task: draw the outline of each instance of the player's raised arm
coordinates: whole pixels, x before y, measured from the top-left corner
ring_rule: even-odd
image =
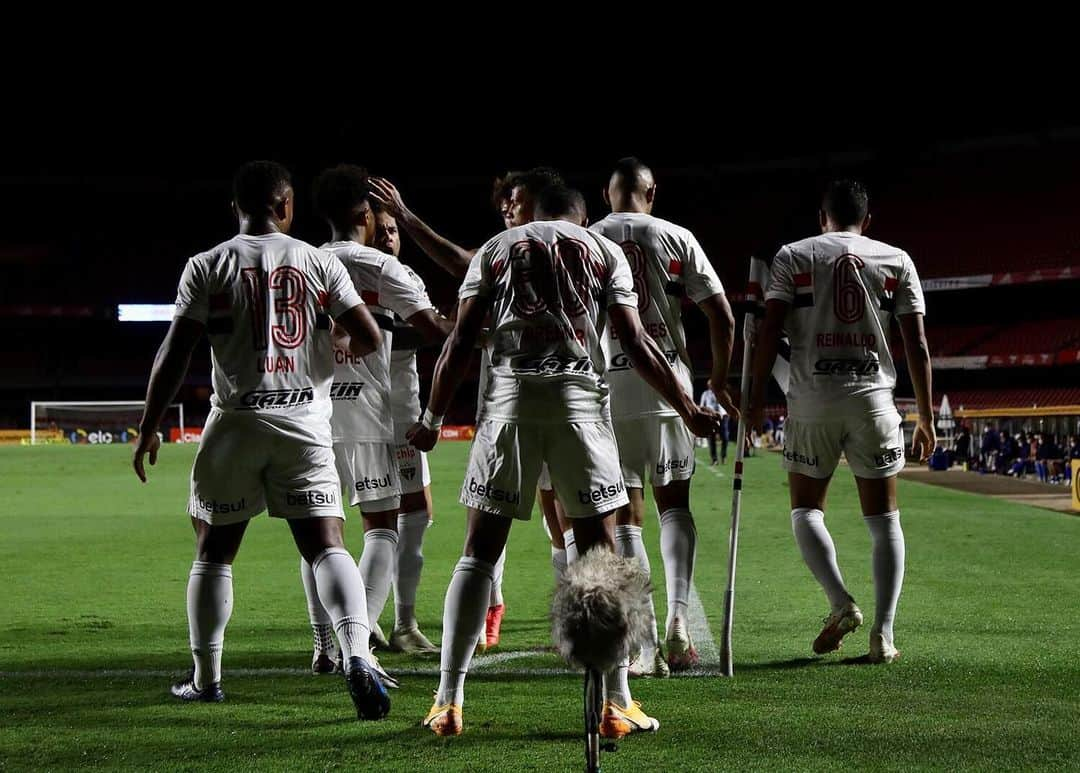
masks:
[[[484,296],[472,296],[461,300],[456,324],[447,338],[435,368],[431,393],[423,419],[409,431],[408,436],[411,444],[423,451],[430,451],[437,441],[442,420],[465,373],[473,350],[481,335],[483,324],[489,309],[489,302]]]
[[[472,258],[476,251],[464,249],[437,233],[406,206],[400,194],[394,185],[384,178],[371,177],[369,181],[370,187],[370,195],[399,222],[427,255],[451,275],[460,278],[465,276]]]
[[[936,445],[936,435],[933,423],[932,394],[932,375],[931,358],[925,333],[923,315],[919,313],[909,313],[897,317],[903,339],[906,358],[917,402],[918,418],[913,435],[912,454],[922,462],[926,462]]]
[[[664,398],[683,419],[690,430],[699,436],[706,436],[716,428],[720,417],[716,414],[700,408],[681,386],[665,355],[643,328],[636,308],[620,304],[615,304],[608,307],[609,321],[639,375]]]
[[[187,372],[192,352],[205,331],[205,324],[189,317],[177,316],[173,320],[168,332],[156,355],[149,381],[144,412],[139,427],[139,435],[133,458],[133,467],[140,480],[145,483],[144,456],[149,455],[150,464],[155,465],[160,443],[157,433],[164,415],[180,387]]]

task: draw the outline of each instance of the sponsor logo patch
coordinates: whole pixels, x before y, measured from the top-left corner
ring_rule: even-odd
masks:
[[[684,457],[680,459],[660,460],[656,466],[656,474],[661,475],[667,472],[682,471],[690,468],[690,457]]]
[[[312,491],[286,492],[286,503],[291,506],[300,505],[336,505],[338,500],[336,492]]]
[[[616,484],[606,486],[602,485],[594,489],[577,491],[580,504],[599,503],[616,498],[624,492],[625,488],[623,481],[620,481]]]
[[[246,504],[245,497],[237,502],[220,502],[215,499],[208,499],[198,496],[197,501],[199,509],[205,512],[223,514],[235,512],[242,512]]]
[[[790,450],[786,446],[782,452],[785,460],[791,463],[795,463],[807,466],[814,467],[818,465],[818,456],[809,457],[799,452]]]
[[[477,497],[488,499],[492,501],[503,502],[511,504],[516,504],[520,502],[520,492],[512,492],[489,485],[479,484],[474,478],[470,477],[467,487],[468,492]]]
[[[898,447],[896,448],[887,449],[882,453],[874,456],[874,462],[877,467],[886,467],[904,458],[904,452],[903,448]]]
[[[876,375],[880,369],[879,361],[875,358],[868,357],[863,359],[854,359],[838,358],[834,359],[824,358],[817,360],[814,366],[814,375],[838,376],[838,375],[859,377]]]
[[[331,400],[346,400],[355,401],[359,396],[366,382],[334,382],[331,387],[330,392],[330,396]]]
[[[282,390],[254,390],[246,393],[240,398],[244,409],[272,409],[292,407],[312,403],[314,399],[314,391],[312,387]]]
[[[374,490],[382,488],[387,488],[391,487],[391,477],[389,472],[378,478],[370,478],[366,477],[355,482],[355,487],[356,491]]]

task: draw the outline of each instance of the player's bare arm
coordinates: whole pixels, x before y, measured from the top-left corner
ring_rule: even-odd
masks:
[[[375,319],[364,305],[357,305],[341,314],[335,321],[335,337],[338,343],[349,350],[354,356],[363,357],[373,352],[381,345],[382,337],[381,332]],[[347,342],[341,333],[342,329],[347,336]]]
[[[695,435],[706,436],[716,428],[720,419],[718,414],[698,406],[683,389],[663,353],[644,329],[636,308],[623,305],[613,305],[608,308],[609,321],[634,366],[636,372],[672,406]]]
[[[463,278],[476,251],[464,249],[437,233],[406,206],[400,194],[394,185],[384,178],[373,177],[369,179],[371,196],[394,217],[428,256],[454,277]]]
[[[781,300],[773,299],[766,302],[765,318],[758,327],[755,339],[749,414],[749,426],[758,429],[762,427],[767,386],[778,351],[779,343],[783,333],[783,326],[790,304]]]
[[[139,479],[145,483],[147,479],[144,467],[144,457],[148,456],[150,465],[156,464],[157,453],[160,447],[160,440],[157,433],[164,415],[180,387],[187,372],[192,352],[205,331],[205,325],[197,320],[181,316],[173,319],[168,332],[156,355],[149,380],[144,411],[139,427],[139,435],[133,458],[133,468]]]
[[[415,331],[419,336],[421,344],[431,344],[440,342],[447,338],[454,329],[454,323],[433,309],[425,309],[411,316],[407,320],[411,330]],[[395,332],[395,339],[399,333]]]
[[[719,293],[702,300],[698,305],[708,319],[713,364],[711,372],[712,384],[719,404],[731,415],[737,416],[738,412],[727,386],[729,368],[733,344],[735,321],[729,302],[724,294]]]
[[[430,451],[437,442],[439,433],[438,426],[462,380],[474,348],[481,335],[484,321],[488,313],[489,303],[486,299],[476,296],[467,298],[460,303],[456,325],[447,338],[435,368],[432,388],[424,418],[437,417],[435,422],[423,421],[416,424],[408,431],[407,437],[412,445],[423,451]]]
[[[913,435],[912,454],[922,462],[927,460],[936,447],[936,435],[933,423],[932,396],[932,376],[931,359],[925,333],[923,315],[918,313],[901,315],[897,317],[903,339],[906,358],[915,393],[918,413],[918,419]]]

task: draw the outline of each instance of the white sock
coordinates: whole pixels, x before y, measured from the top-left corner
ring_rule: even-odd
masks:
[[[366,662],[369,658],[368,640],[369,636],[366,595],[363,580],[351,555],[344,548],[328,548],[315,557],[311,565],[321,603],[330,617],[346,662],[351,657],[360,657]]]
[[[905,541],[900,522],[900,514],[898,510],[863,518],[870,531],[872,542],[872,564],[875,592],[875,619],[873,633],[881,632],[889,643],[893,642],[893,621],[903,582],[905,558]]]
[[[574,533],[572,528],[565,530],[563,535],[567,561],[568,565],[578,559],[578,553]]]
[[[642,527],[631,525],[615,525],[615,532],[616,552],[620,556],[637,560],[647,576],[651,576],[651,569],[649,559],[642,540]],[[654,648],[659,644],[655,610],[651,592],[649,598],[649,610],[653,639],[652,644]],[[643,655],[650,656],[650,652],[644,652]]]
[[[676,617],[688,624],[688,610],[690,589],[693,579],[697,535],[693,517],[687,508],[671,508],[660,514],[660,546],[664,565],[668,603],[666,630],[671,631],[673,621]]]
[[[194,687],[201,690],[212,683],[221,681],[221,658],[225,628],[231,616],[233,607],[232,574],[231,565],[197,561],[192,563],[187,590],[187,609],[189,625],[189,640],[194,662]]]
[[[335,649],[332,631],[332,623],[328,614],[319,599],[314,574],[309,563],[301,555],[300,560],[300,573],[306,599],[313,636],[313,649],[319,653],[333,653]]]
[[[553,569],[554,577],[556,584],[560,581],[567,566],[567,551],[563,548],[558,548],[553,545],[551,547],[551,561]]]
[[[369,625],[374,625],[381,614],[389,594],[394,575],[398,537],[397,530],[377,528],[364,532],[364,547],[358,564],[360,573],[364,583],[367,602],[367,616]]]
[[[396,557],[397,561],[393,587],[395,600],[395,629],[407,629],[416,627],[415,606],[417,590],[424,561],[422,545],[429,522],[427,510],[418,510],[398,515],[398,540]]]
[[[490,592],[489,607],[501,605],[504,603],[502,591],[502,584],[506,558],[506,549],[505,546],[494,566],[492,584]]]
[[[605,700],[610,701],[624,708],[629,707],[631,703],[631,695],[628,678],[628,660],[623,660],[620,664],[603,676],[603,687]]]
[[[835,545],[824,523],[824,514],[821,510],[808,508],[794,508],[791,513],[793,532],[804,561],[824,590],[834,612],[838,611],[852,599],[845,586],[837,563]]]
[[[464,680],[478,640],[477,632],[483,627],[495,568],[492,564],[470,557],[462,557],[458,561],[448,588],[444,606],[440,685],[436,697],[436,703],[440,705],[451,703],[458,705],[463,703]]]

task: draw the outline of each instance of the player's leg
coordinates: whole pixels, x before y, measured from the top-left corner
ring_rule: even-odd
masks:
[[[433,513],[428,462],[425,454],[407,445],[397,447],[397,453],[402,490],[401,506],[397,521],[398,541],[396,570],[393,587],[395,602],[395,625],[390,639],[391,649],[420,654],[434,654],[440,651],[420,630],[415,611],[417,591],[424,562],[423,539],[431,522]]]
[[[654,422],[647,419],[614,422],[612,426],[617,440],[620,467],[629,503],[615,511],[615,530],[616,552],[621,556],[637,561],[651,579],[651,567],[642,537],[644,514],[644,488],[645,470],[650,466],[657,440],[650,435],[655,429]],[[665,679],[669,674],[669,669],[661,651],[654,604],[650,594],[650,630],[654,632],[653,641],[645,643],[631,660],[629,669],[632,676],[654,676]]]
[[[896,475],[904,466],[904,441],[899,414],[890,414],[860,418],[845,446],[845,453],[855,476],[864,520],[870,533],[872,545],[872,568],[875,591],[875,620],[870,632],[870,660],[874,662],[891,662],[900,656],[894,645],[893,625],[904,576],[906,549],[896,494]]]
[[[565,540],[557,512],[557,498],[550,482],[550,474],[545,463],[541,473],[537,495],[544,521],[545,531],[551,543],[551,561],[555,582],[559,581],[567,565],[566,547]]]
[[[839,459],[844,428],[841,422],[810,422],[789,418],[783,455],[783,466],[788,473],[793,535],[805,563],[826,594],[830,607],[822,629],[812,646],[814,653],[823,654],[838,649],[844,636],[853,631],[862,623],[862,615],[845,585],[838,565],[835,546],[824,520],[827,492],[831,478]]]
[[[698,656],[689,632],[689,607],[696,555],[697,531],[690,507],[690,483],[695,467],[694,439],[682,420],[676,417],[654,417],[646,420],[651,440],[648,457],[650,476],[660,524],[660,549],[665,571],[667,598],[667,616],[665,626],[665,642],[668,666],[675,671],[688,668],[698,663]]]
[[[577,492],[577,497],[564,502],[567,516],[571,521],[578,554],[583,555],[591,549],[616,550],[615,512],[628,504],[615,434],[610,421],[597,421],[544,426],[545,454],[556,491]],[[629,657],[604,675],[604,705],[600,732],[604,737],[617,738],[634,731],[653,731],[659,728],[659,722],[645,713],[638,702],[634,701],[629,686]]]
[[[221,687],[221,660],[225,630],[233,608],[232,565],[248,523],[246,519],[239,522],[213,526],[207,521],[192,516],[192,522],[196,535],[196,557],[189,574],[187,589],[187,608],[190,646],[193,659],[193,669],[188,678],[173,685],[171,691],[174,696],[183,700],[217,702],[225,699]]]
[[[530,519],[542,459],[541,440],[531,428],[519,432],[518,425],[484,419],[477,427],[460,496],[460,502],[468,508],[468,525],[463,553],[454,570],[445,598],[441,647],[440,680],[434,704],[422,723],[440,736],[457,735],[462,731],[462,711],[465,677],[479,638],[487,611],[496,564],[503,553],[513,519]]]
[[[384,686],[369,662],[367,604],[364,584],[354,560],[344,546],[342,533],[344,521],[341,505],[341,489],[332,449],[301,443],[285,438],[275,440],[271,462],[263,473],[269,514],[287,520],[298,550],[311,568],[319,601],[329,616],[341,648],[347,688],[360,719],[377,719],[388,714],[390,702]]]
[[[225,698],[221,688],[221,662],[225,630],[233,609],[232,564],[249,520],[265,508],[260,471],[264,458],[260,444],[244,424],[213,410],[206,424],[192,469],[188,510],[196,535],[196,556],[189,574],[186,599],[193,667],[189,677],[172,685],[171,692],[178,699],[217,702]]]

